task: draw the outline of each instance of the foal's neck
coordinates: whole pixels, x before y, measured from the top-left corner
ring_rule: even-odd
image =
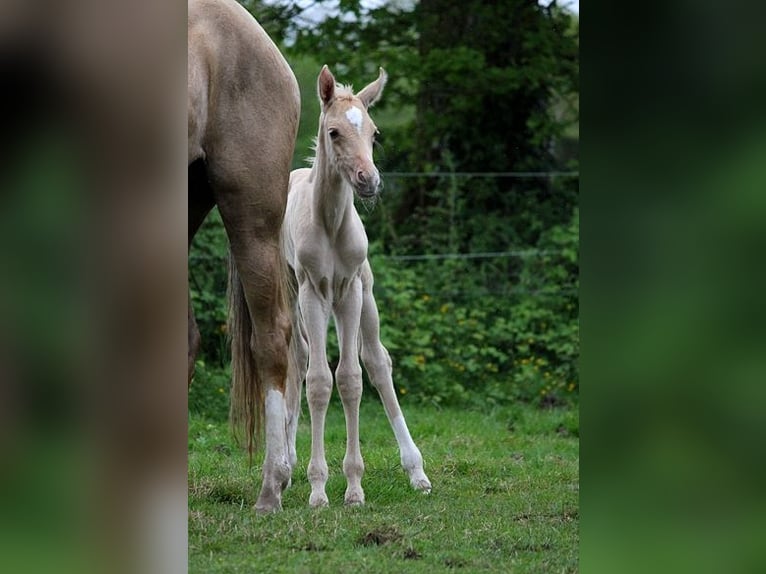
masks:
[[[312,172],[313,188],[313,214],[324,227],[329,237],[334,240],[339,234],[348,215],[354,210],[353,189],[342,176],[336,167],[329,161],[321,143],[317,147],[317,152]]]

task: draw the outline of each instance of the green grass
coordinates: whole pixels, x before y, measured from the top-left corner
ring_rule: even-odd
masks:
[[[311,443],[305,403],[298,436],[299,463],[290,489],[283,494],[283,513],[258,517],[252,509],[258,492],[261,471],[257,463],[249,470],[246,455],[233,445],[226,422],[212,422],[194,413],[189,420],[189,572],[379,573],[460,570],[464,572],[578,572],[579,512],[579,416],[576,410],[540,410],[526,405],[483,412],[463,410],[443,410],[407,404],[403,406],[412,433],[425,458],[426,471],[434,486],[429,496],[413,491],[398,461],[398,450],[380,403],[368,394],[363,400],[361,419],[362,450],[365,461],[365,507],[343,507],[345,480],[341,468],[346,435],[341,405],[336,400],[330,404],[325,437],[330,476],[327,486],[330,508],[315,510],[308,508],[309,486],[305,475]]]

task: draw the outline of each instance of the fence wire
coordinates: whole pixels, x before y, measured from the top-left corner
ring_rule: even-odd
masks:
[[[399,255],[372,255],[376,259],[395,262],[417,262],[459,260],[524,259],[561,254],[562,250],[548,250],[528,248],[496,251],[465,253],[430,253]],[[579,171],[569,171],[562,170],[558,171],[475,172],[381,172],[383,180],[430,178],[446,179],[455,178],[461,179],[484,178],[529,179],[579,178]],[[536,297],[563,295],[568,296],[577,295],[577,290],[567,287],[552,289],[548,286],[538,289],[517,285],[511,287],[482,289],[482,294],[496,296],[511,296],[518,295]],[[190,269],[199,263],[204,265],[216,261],[222,266],[226,266],[226,256],[207,253],[197,253],[192,252],[189,256]],[[429,294],[450,297],[466,296],[464,292],[452,290],[427,293]]]
[[[579,171],[529,171],[527,172],[384,172],[380,174],[384,178],[450,178],[454,177],[461,178],[506,178],[517,179],[544,178],[548,177],[553,178],[566,177],[579,178]]]

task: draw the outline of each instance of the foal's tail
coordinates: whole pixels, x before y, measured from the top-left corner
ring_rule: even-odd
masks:
[[[233,255],[229,251],[227,296],[228,302],[228,331],[231,342],[231,352],[232,356],[231,371],[230,423],[236,441],[241,445],[243,433],[250,458],[256,448],[262,444],[264,420],[264,382],[261,378],[252,344],[254,334],[249,310],[240,277],[237,270]],[[278,291],[277,300],[281,309],[286,313],[291,327],[293,322],[293,306],[291,302],[295,295],[291,279],[292,274],[284,257],[280,256],[277,272],[279,276],[277,285]],[[288,372],[295,372],[294,351],[290,349],[286,358]],[[286,345],[290,345],[291,333],[288,329]]]
[[[241,444],[243,431],[245,438],[248,452],[251,458],[255,447],[261,443],[262,437],[264,402],[264,390],[251,344],[253,333],[251,319],[243,288],[232,253],[228,254],[228,284],[227,288],[228,310],[227,328],[231,343],[231,352],[232,356],[231,369],[230,424],[236,441]]]

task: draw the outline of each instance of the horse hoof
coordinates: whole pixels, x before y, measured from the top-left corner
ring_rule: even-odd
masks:
[[[421,478],[413,479],[411,482],[412,487],[416,490],[420,491],[424,494],[431,494],[432,486],[430,482],[425,476]]]
[[[277,502],[276,504],[258,501],[254,507],[256,514],[261,515],[266,515],[279,512],[282,510],[281,503]]]
[[[318,495],[312,494],[310,497],[309,504],[311,508],[321,508],[329,506],[329,500],[325,494]]]
[[[363,492],[353,492],[351,493],[347,493],[344,498],[344,504],[347,506],[360,506],[364,505],[365,501]]]

